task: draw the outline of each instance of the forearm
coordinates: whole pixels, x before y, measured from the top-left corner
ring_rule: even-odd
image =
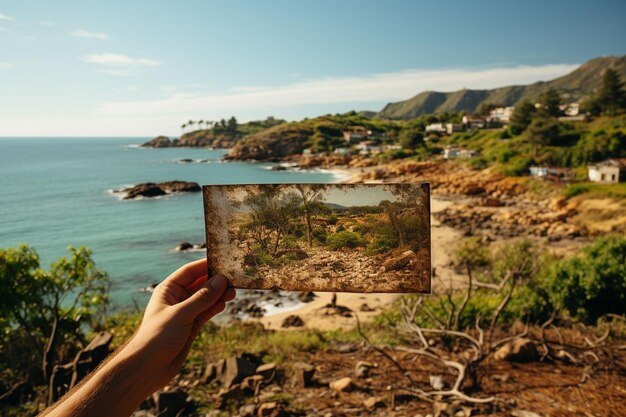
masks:
[[[130,346],[126,345],[119,350],[101,367],[95,371],[80,385],[70,392],[55,406],[43,415],[56,417],[67,416],[129,416],[152,391],[150,372],[147,365],[146,354]]]

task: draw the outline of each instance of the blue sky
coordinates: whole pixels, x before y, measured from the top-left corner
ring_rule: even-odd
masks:
[[[485,88],[550,79],[565,74],[588,59],[606,55],[623,55],[626,51],[626,1],[490,1],[370,1],[366,0],[266,1],[225,0],[221,1],[94,1],[0,0],[0,136],[148,136],[179,133],[179,124],[188,119],[214,119],[236,115],[241,121],[272,116],[292,119],[357,109],[379,110],[386,102],[406,99],[426,89],[448,91],[460,88]]]

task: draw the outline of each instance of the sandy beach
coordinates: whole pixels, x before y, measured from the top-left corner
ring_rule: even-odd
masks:
[[[353,312],[351,318],[335,314],[329,314],[325,306],[331,302],[333,293],[318,292],[314,300],[297,309],[258,318],[250,318],[246,320],[262,323],[266,328],[280,330],[283,320],[290,315],[298,315],[304,322],[304,327],[325,330],[340,328],[351,328],[356,324],[355,313],[363,321],[367,321],[379,313],[399,298],[401,294],[371,294],[349,293],[337,293],[337,304],[349,308]],[[452,250],[461,237],[461,232],[450,227],[441,225],[432,215],[450,206],[454,202],[435,196],[431,195],[431,232],[432,264],[435,272],[432,283],[433,292],[437,292],[449,285],[453,285],[464,278],[454,273],[450,265]],[[344,182],[351,182],[355,174],[364,172],[360,169],[338,169],[337,172],[344,176]],[[361,311],[365,304],[370,311]]]

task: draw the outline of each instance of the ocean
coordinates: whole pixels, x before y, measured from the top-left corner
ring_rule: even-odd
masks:
[[[202,251],[183,253],[173,250],[183,241],[198,243],[204,242],[203,206],[201,193],[189,193],[144,200],[122,200],[111,191],[142,182],[159,182],[173,180],[191,181],[202,184],[307,182],[332,182],[340,180],[336,173],[317,171],[310,172],[272,171],[267,163],[222,162],[221,157],[228,151],[190,148],[147,149],[136,146],[150,138],[0,138],[0,248],[26,243],[36,249],[45,268],[58,257],[68,255],[67,246],[86,246],[91,249],[97,266],[108,272],[112,280],[111,297],[113,309],[129,307],[135,302],[143,306],[150,294],[139,292],[140,288],[159,282],[184,263],[205,256]],[[194,163],[180,163],[179,159],[193,159]]]

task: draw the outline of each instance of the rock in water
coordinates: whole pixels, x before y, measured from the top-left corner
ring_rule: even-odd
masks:
[[[125,193],[124,199],[132,199],[140,197],[144,197],[148,198],[160,196],[172,193],[183,192],[197,192],[201,191],[200,185],[194,182],[176,181],[168,181],[170,182],[156,183],[143,183],[121,190],[121,192]]]
[[[153,139],[141,145],[142,147],[163,148],[172,146],[172,142],[168,137],[164,136],[158,136]]]
[[[195,246],[189,242],[181,242],[179,246],[176,249],[176,250],[181,251],[183,251],[191,249]]]

